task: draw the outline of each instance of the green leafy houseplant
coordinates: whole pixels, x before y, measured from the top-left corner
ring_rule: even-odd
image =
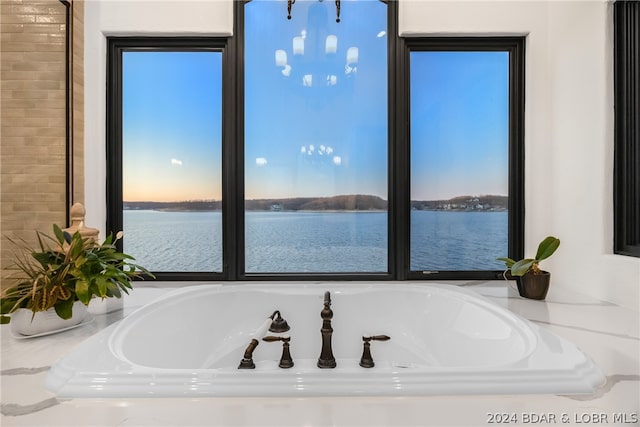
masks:
[[[507,269],[504,274],[505,279],[508,279],[507,274],[509,270],[516,280],[520,296],[531,299],[541,300],[545,299],[549,288],[550,280],[550,273],[539,268],[539,263],[548,258],[556,251],[560,244],[560,240],[553,236],[547,236],[539,245],[536,254],[534,258],[527,258],[517,261],[507,257],[498,258],[498,260],[503,261]]]
[[[87,306],[93,297],[120,297],[132,289],[131,280],[146,275],[153,276],[148,270],[131,262],[134,258],[117,250],[115,244],[122,235],[120,231],[115,238],[110,234],[101,244],[90,237],[83,237],[78,231],[72,235],[53,225],[53,236],[37,231],[38,249],[32,249],[25,243],[8,239],[20,249],[16,256],[16,262],[8,269],[17,271],[8,277],[16,282],[2,293],[0,304],[0,321],[4,324],[10,322],[10,314],[23,307],[35,313],[54,308],[57,315],[64,320],[72,317],[72,309],[74,302],[79,301]]]
[[[523,276],[530,272],[535,275],[539,275],[543,272],[539,267],[539,263],[543,260],[549,258],[556,251],[560,244],[560,240],[553,236],[548,236],[539,244],[535,258],[527,258],[517,261],[507,257],[496,258],[498,260],[504,262],[507,269],[514,276]]]

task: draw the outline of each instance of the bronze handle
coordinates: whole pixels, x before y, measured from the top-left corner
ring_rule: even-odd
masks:
[[[386,341],[391,339],[392,338],[386,335],[375,335],[377,336],[363,337],[365,336],[362,337],[363,341],[368,342],[373,340],[374,341]]]

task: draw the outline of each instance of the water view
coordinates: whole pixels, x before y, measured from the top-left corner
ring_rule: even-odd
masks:
[[[251,211],[246,213],[246,271],[250,273],[313,272],[386,272],[388,268],[387,212],[319,212]],[[137,262],[155,272],[222,272],[222,219],[220,211],[190,212],[170,212],[147,210],[124,210],[124,250],[135,257]],[[411,244],[411,270],[497,270],[503,267],[494,259],[507,253],[507,227],[508,215],[506,211],[486,212],[415,210],[411,212],[412,235]]]
[[[243,97],[235,101],[244,114],[242,138],[223,140],[223,66],[228,57],[219,46],[186,45],[126,50],[122,57],[122,198],[124,202],[124,250],[154,272],[222,272],[224,262],[236,263],[235,254],[222,261],[222,152],[243,146],[243,155],[227,166],[244,174],[227,178],[229,191],[244,196],[245,219],[244,234],[226,236],[231,243],[243,247],[245,273],[388,273],[389,257],[397,242],[389,242],[388,213],[400,196],[390,193],[389,176],[400,176],[409,165],[411,210],[409,246],[411,271],[501,270],[502,266],[494,259],[507,253],[508,234],[509,154],[509,50],[463,48],[443,52],[439,46],[412,48],[408,58],[410,114],[399,121],[390,120],[389,74],[396,58],[389,57],[387,2],[355,1],[343,5],[344,16],[362,16],[367,18],[336,23],[332,2],[297,2],[291,20],[284,20],[282,3],[270,1],[254,1],[244,4]],[[411,139],[406,151],[390,160],[389,124],[400,126],[409,122]]]

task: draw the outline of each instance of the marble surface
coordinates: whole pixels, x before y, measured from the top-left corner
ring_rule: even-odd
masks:
[[[455,283],[474,290],[500,305],[574,343],[593,359],[607,376],[607,384],[591,395],[497,395],[475,396],[293,398],[210,398],[60,399],[45,389],[43,385],[47,371],[54,362],[83,340],[180,284],[156,284],[152,287],[139,287],[125,298],[123,307],[111,313],[97,313],[93,322],[78,328],[54,335],[30,339],[15,339],[6,324],[1,327],[0,406],[0,425],[5,426],[446,426],[486,426],[494,424],[527,425],[638,425],[640,414],[640,329],[639,312],[572,293],[568,293],[552,288],[545,302],[521,299],[507,281]]]

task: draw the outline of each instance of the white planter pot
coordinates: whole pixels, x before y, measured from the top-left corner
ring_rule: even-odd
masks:
[[[88,308],[88,312],[95,315],[104,314],[123,309],[124,305],[123,302],[123,298],[114,298],[116,297],[106,298],[95,297],[91,299]]]
[[[72,311],[72,317],[69,319],[63,319],[59,317],[53,308],[51,308],[43,312],[37,312],[34,314],[31,310],[22,308],[17,310],[11,314],[10,326],[12,333],[22,335],[35,335],[65,329],[77,325],[83,321],[87,315],[87,310],[85,305],[81,301],[76,301],[73,306]]]

